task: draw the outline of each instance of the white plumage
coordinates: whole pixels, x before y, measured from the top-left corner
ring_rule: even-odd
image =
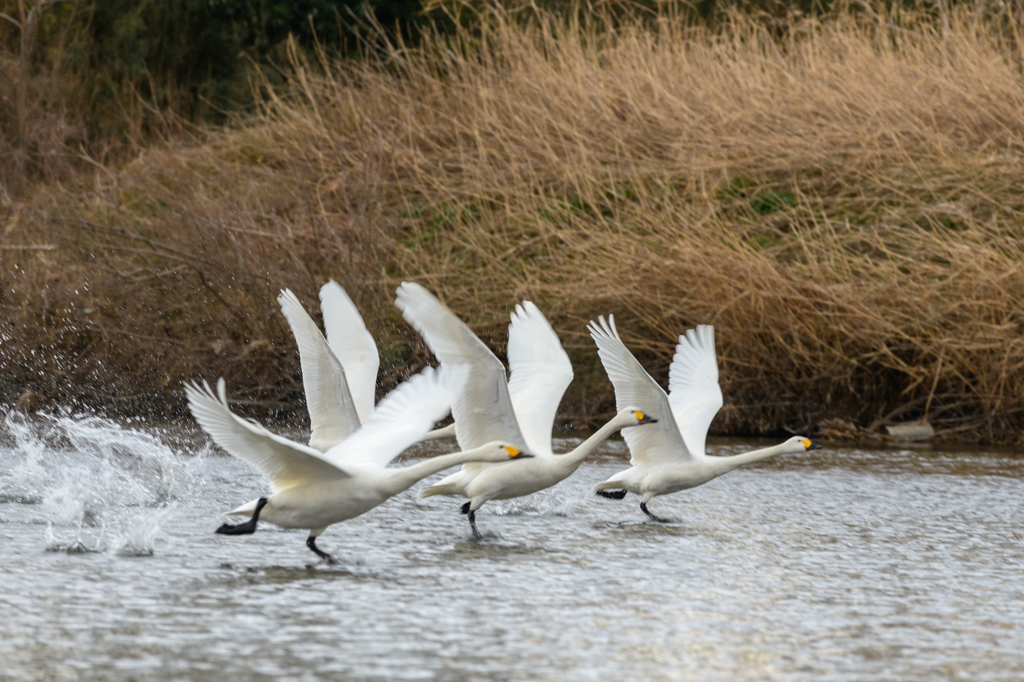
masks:
[[[779,445],[731,457],[708,457],[705,453],[706,435],[711,422],[723,403],[715,351],[713,326],[701,325],[680,337],[670,369],[668,395],[648,374],[622,342],[616,329],[613,316],[590,323],[589,329],[598,347],[599,356],[614,387],[617,405],[635,405],[654,414],[664,415],[656,426],[643,429],[627,429],[623,433],[630,450],[632,467],[597,485],[594,490],[605,497],[621,498],[627,491],[642,496],[641,509],[650,517],[662,521],[648,510],[647,503],[654,497],[701,485],[744,464],[779,454],[803,452],[821,447],[801,436],[796,436]]]
[[[441,363],[453,395],[452,408],[459,445],[466,449],[488,439],[501,439],[529,449],[535,458],[511,468],[501,464],[466,464],[462,470],[421,491],[420,497],[439,495],[461,496],[471,499],[462,509],[468,516],[474,536],[480,538],[475,522],[475,511],[489,500],[517,498],[553,486],[573,473],[587,456],[616,430],[653,421],[635,408],[627,407],[572,452],[561,456],[552,453],[551,432],[558,404],[572,377],[572,366],[553,329],[535,305],[526,301],[515,309],[510,326],[508,356],[512,372],[512,382],[507,382],[504,366],[475,334],[453,313],[421,285],[405,282],[398,288],[396,304],[407,321],[418,330]]]
[[[531,301],[525,301],[512,312],[509,328],[507,354],[511,375],[507,386],[515,416],[527,445],[534,454],[552,454],[551,434],[556,413],[562,397],[573,378],[572,365],[556,334],[540,310]]]
[[[325,453],[273,434],[254,422],[240,418],[229,410],[223,378],[218,381],[217,395],[207,384],[189,384],[185,389],[191,411],[199,423],[222,449],[256,467],[270,482],[272,493],[227,513],[253,516],[248,523],[220,527],[218,534],[247,534],[255,531],[258,519],[286,528],[309,529],[307,547],[329,561],[331,557],[317,548],[314,541],[328,526],[362,514],[424,478],[450,466],[471,461],[506,461],[523,456],[518,449],[500,442],[486,443],[471,451],[437,456],[407,467],[386,468],[392,459],[418,440],[427,429],[448,413],[448,393],[438,371],[428,368],[391,392],[365,423],[354,434]]]
[[[714,327],[710,325],[700,325],[695,329],[687,330],[685,336],[680,336],[669,371],[669,401],[676,424],[679,428],[688,450],[692,453],[705,454],[705,444],[707,432],[714,417],[723,405],[723,397],[720,386],[715,347]]]
[[[353,303],[343,288],[331,280],[321,288],[320,295],[326,338],[292,291],[283,289],[277,300],[298,344],[303,382],[312,428],[309,445],[323,452],[340,443],[356,431],[361,424],[366,424],[374,412],[374,403],[379,357],[374,341]],[[451,426],[420,435],[418,441],[452,434]]]
[[[366,423],[374,410],[376,385],[379,366],[379,355],[375,343],[355,305],[342,287],[333,280],[321,287],[319,294],[327,341],[331,349],[344,368],[349,388],[360,423]]]
[[[421,335],[440,362],[451,392],[456,435],[460,448],[467,449],[492,440],[506,441],[523,450],[527,450],[527,445],[517,422],[509,393],[504,365],[462,321],[420,284],[405,282],[397,289],[396,305],[402,312],[404,317]]]
[[[217,444],[230,453],[253,466],[268,479],[273,492],[278,493],[310,480],[339,480],[350,477],[348,473],[326,459],[323,454],[313,448],[296,443],[272,433],[254,421],[241,419],[227,408],[226,383],[221,378],[217,384],[217,395],[208,385],[188,384],[185,389],[191,411],[195,419]]]
[[[278,298],[279,305],[291,328],[299,349],[303,386],[312,428],[309,445],[317,450],[324,451],[341,442],[350,435],[363,423],[350,389],[347,372],[316,324],[293,293],[287,289],[282,291]],[[370,411],[372,415],[373,404],[371,396]]]

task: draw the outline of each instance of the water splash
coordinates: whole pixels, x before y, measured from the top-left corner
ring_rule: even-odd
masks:
[[[97,416],[76,416],[66,412],[29,416],[13,411],[5,415],[0,430],[0,443],[9,442],[11,447],[0,446],[0,504],[20,505],[19,516],[30,522],[46,524],[46,550],[71,553],[113,552],[123,556],[147,556],[153,553],[160,526],[174,504],[185,496],[196,482],[198,458],[187,456],[164,441],[155,431],[140,431]]]
[[[170,508],[153,514],[133,516],[122,524],[118,535],[112,545],[112,551],[120,556],[129,557],[136,557],[153,556],[155,549],[155,542],[163,522],[171,512]]]
[[[79,554],[99,553],[104,551],[104,545],[102,539],[93,543],[91,547],[86,544],[86,538],[83,538],[82,527],[79,527],[77,535],[72,540],[60,539],[54,534],[52,524],[47,523],[45,549],[48,552],[60,552],[74,555]]]
[[[42,501],[48,475],[42,463],[45,446],[37,436],[32,425],[23,413],[12,411],[5,416],[3,424],[5,431],[14,441],[19,454],[11,458],[11,465],[0,467],[0,472],[6,471],[6,474],[0,473],[0,503],[9,502],[21,504],[38,504]],[[5,463],[8,458],[0,455],[0,461]]]

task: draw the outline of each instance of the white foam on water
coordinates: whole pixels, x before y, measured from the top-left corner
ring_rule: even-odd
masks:
[[[102,491],[94,487],[93,482],[87,479],[65,480],[46,490],[42,502],[48,522],[62,526],[80,526],[101,527],[106,506],[106,501],[100,496]]]
[[[16,445],[9,455],[0,449],[0,461],[6,465],[0,468],[0,502],[13,502],[21,504],[39,504],[42,500],[48,475],[41,459],[46,446],[36,436],[34,426],[22,412],[10,411],[5,415],[3,423],[4,431],[12,437]]]
[[[134,557],[153,556],[155,549],[155,543],[163,522],[171,512],[170,508],[155,513],[135,515],[122,523],[118,535],[111,546],[111,550],[119,556]]]
[[[4,416],[0,436],[14,445],[0,450],[0,503],[31,505],[29,522],[46,523],[46,550],[72,553],[111,552],[124,556],[148,556],[154,552],[161,524],[174,504],[185,496],[197,480],[201,458],[187,456],[167,444],[155,432],[123,427],[116,422],[98,416],[76,416],[67,411],[55,415],[43,414],[30,417],[13,411]]]
[[[98,541],[93,541],[92,546],[86,545],[86,538],[83,537],[82,528],[80,527],[76,536],[70,540],[58,538],[54,533],[52,524],[48,523],[46,527],[45,546],[45,550],[49,552],[61,552],[69,554],[80,554],[99,553],[104,551],[104,544],[102,538]]]

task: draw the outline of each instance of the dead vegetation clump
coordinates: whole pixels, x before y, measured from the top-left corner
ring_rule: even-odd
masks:
[[[873,432],[894,421],[927,418],[946,439],[1014,442],[1023,430],[1024,201],[1024,89],[1015,35],[963,8],[938,17],[840,14],[767,28],[740,15],[714,31],[664,16],[655,22],[578,24],[541,15],[523,25],[495,13],[478,32],[434,38],[357,63],[306,63],[296,54],[288,91],[269,91],[260,115],[196,143],[153,148],[124,168],[102,168],[72,184],[48,188],[9,213],[2,235],[4,328],[0,352],[12,395],[25,388],[45,396],[101,401],[134,410],[174,411],[181,379],[226,374],[235,390],[271,407],[296,408],[298,361],[274,302],[278,288],[292,286],[311,308],[320,283],[334,277],[353,293],[377,337],[389,382],[429,357],[390,306],[396,282],[415,278],[438,293],[497,349],[503,350],[508,309],[528,297],[545,311],[573,357],[577,375],[561,408],[578,425],[609,415],[613,396],[584,327],[589,318],[613,312],[626,342],[663,383],[677,334],[698,323],[715,324],[726,407],[712,429],[729,433],[800,432],[837,417]]]

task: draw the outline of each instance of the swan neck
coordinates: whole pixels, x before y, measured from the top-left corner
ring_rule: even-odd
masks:
[[[434,456],[412,465],[404,467],[391,469],[394,490],[391,494],[396,494],[407,489],[423,479],[450,467],[474,461],[481,461],[479,449],[443,455]]]
[[[419,439],[419,442],[423,442],[435,439],[443,438],[455,435],[455,424],[450,424],[450,425],[437,429],[432,430],[428,432]]]
[[[621,427],[617,419],[613,418],[599,429],[573,450],[563,455],[559,455],[558,459],[568,468],[570,473],[576,470],[589,455],[602,443]]]
[[[725,471],[730,471],[738,467],[765,459],[781,453],[784,449],[785,444],[782,444],[759,449],[733,456],[719,458],[724,466]]]

